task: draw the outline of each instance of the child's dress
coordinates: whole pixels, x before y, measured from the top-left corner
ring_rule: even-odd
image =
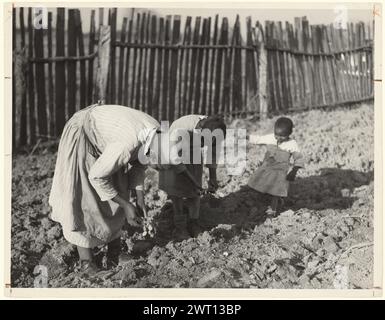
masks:
[[[200,186],[202,186],[203,162],[201,159],[200,163],[193,163],[193,153],[201,154],[202,150],[200,143],[196,146],[193,145],[193,134],[199,121],[206,118],[206,116],[198,115],[187,115],[175,120],[170,127],[170,139],[174,144],[178,136],[178,130],[185,130],[190,136],[190,163],[182,163],[178,165],[174,165],[165,170],[160,170],[159,175],[159,188],[164,191],[170,196],[174,196],[184,198],[193,198],[197,197],[196,188],[190,180],[185,175],[181,174],[184,170],[188,170],[192,175]]]
[[[278,144],[273,133],[268,135],[254,138],[252,142],[261,145],[266,145],[267,150],[262,164],[251,177],[248,182],[248,186],[259,192],[269,194],[273,196],[283,197],[287,197],[288,194],[289,182],[286,177],[291,166],[303,167],[303,158],[301,153],[295,140],[293,139]],[[291,157],[293,160],[293,164],[290,163]]]

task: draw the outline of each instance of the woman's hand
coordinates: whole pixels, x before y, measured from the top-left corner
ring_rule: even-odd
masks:
[[[116,195],[112,200],[117,203],[118,203],[121,208],[123,209],[127,222],[131,225],[136,227],[140,227],[141,223],[141,219],[137,213],[136,207],[131,203],[123,197],[119,195]]]
[[[138,216],[136,207],[129,202],[126,202],[122,207],[124,211],[125,216],[128,223],[129,224],[132,226],[136,227],[140,227],[142,222],[142,219]]]

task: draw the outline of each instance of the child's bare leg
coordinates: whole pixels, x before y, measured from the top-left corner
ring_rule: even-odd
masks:
[[[171,198],[173,206],[173,213],[174,211],[173,217],[175,228],[173,234],[173,238],[179,241],[189,238],[189,235],[187,231],[187,218],[185,214],[184,215],[183,204],[183,198],[178,197],[174,196],[169,197]]]
[[[271,202],[271,207],[274,212],[277,212],[278,208],[279,201],[279,197],[273,196]]]
[[[276,216],[277,211],[278,207],[279,197],[273,196],[272,196],[271,200],[270,205],[266,211],[266,213],[268,217],[272,217]]]
[[[188,205],[189,217],[189,231],[191,235],[191,236],[196,237],[202,230],[200,226],[198,221],[199,217],[200,205],[200,196],[192,198],[188,198],[186,201],[187,207]]]
[[[192,198],[187,198],[186,201],[187,207],[188,205],[189,218],[192,220],[197,220],[199,219],[200,203],[200,196]]]

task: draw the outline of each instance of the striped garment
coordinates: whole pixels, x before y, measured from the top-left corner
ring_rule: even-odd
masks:
[[[91,248],[111,241],[118,237],[125,220],[124,214],[119,205],[110,200],[118,194],[128,199],[130,189],[140,188],[144,181],[144,166],[138,163],[139,150],[147,150],[160,124],[149,115],[134,109],[122,106],[112,105],[98,105],[89,107],[78,112],[67,122],[60,141],[55,170],[49,202],[52,207],[51,218],[62,225],[64,237],[70,242],[81,247]]]

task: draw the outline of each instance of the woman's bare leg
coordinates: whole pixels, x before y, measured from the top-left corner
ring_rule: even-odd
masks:
[[[279,197],[273,196],[271,202],[271,207],[274,212],[277,212],[278,208],[279,201]]]
[[[85,260],[89,261],[93,261],[93,256],[92,249],[89,248],[85,248],[77,246],[77,248],[79,256],[79,260],[81,261]]]
[[[189,219],[188,228],[190,233],[192,237],[196,237],[202,232],[202,228],[200,227],[198,219],[199,219],[200,207],[200,196],[192,198],[187,198],[186,203],[188,207],[189,215]]]
[[[192,220],[197,220],[199,219],[200,203],[200,196],[192,198],[187,198],[186,201],[187,207],[188,205],[189,218]]]

